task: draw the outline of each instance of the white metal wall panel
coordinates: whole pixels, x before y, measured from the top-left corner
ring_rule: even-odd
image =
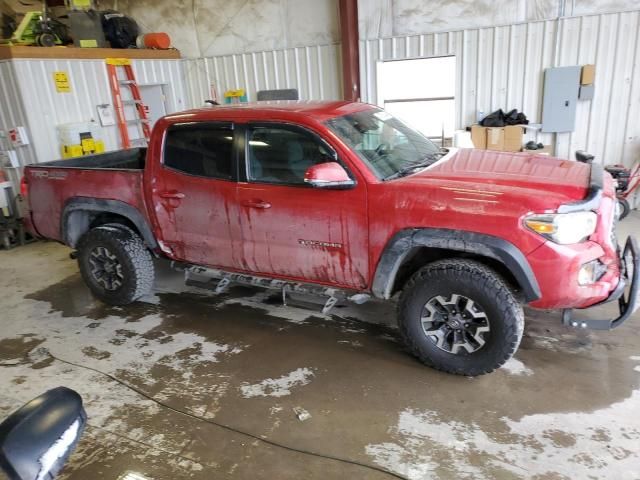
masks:
[[[629,166],[640,157],[640,35],[640,11],[566,18],[486,28],[361,41],[361,68],[363,101],[378,103],[376,80],[377,62],[382,61],[450,55],[457,56],[456,128],[463,128],[474,123],[478,111],[489,113],[499,108],[523,110],[534,124],[541,121],[543,74],[545,67],[596,64],[595,97],[592,101],[579,101],[576,128],[571,134],[541,134],[538,140],[555,145],[557,157],[572,158],[576,149],[585,149],[595,154],[598,162],[608,164],[623,163]]]
[[[341,64],[339,45],[319,45],[314,46],[268,51],[183,60],[190,106],[195,107],[202,106],[204,101],[213,97],[212,86],[214,87],[219,99],[223,98],[224,92],[228,90],[243,89],[247,92],[248,100],[255,101],[257,90],[298,88],[301,100],[332,100],[341,98],[342,92],[340,68]]]
[[[61,124],[98,120],[96,106],[102,104],[113,104],[104,60],[33,60],[21,59],[12,61],[18,81],[18,86],[26,114],[27,124],[35,151],[34,162],[44,162],[60,158],[60,149],[56,127]],[[181,63],[179,60],[134,60],[133,65],[137,80],[140,85],[149,84],[163,84],[165,90],[167,111],[172,112],[184,110],[187,103]],[[114,150],[120,148],[120,141],[117,126],[99,127],[107,150]],[[57,71],[65,71],[68,75],[72,92],[59,94],[56,90],[52,74]],[[128,89],[123,87],[123,97]]]
[[[11,61],[2,61],[0,64],[0,98],[2,98],[2,102],[0,102],[0,131],[6,133],[10,129],[19,126],[27,126],[27,118],[19,89],[14,67]],[[34,162],[36,157],[35,154],[33,132],[29,132],[31,144],[14,149],[16,150],[21,167]],[[21,174],[21,168],[16,170],[12,169],[6,169],[11,181],[17,184]],[[8,140],[4,140],[1,145],[8,144]]]

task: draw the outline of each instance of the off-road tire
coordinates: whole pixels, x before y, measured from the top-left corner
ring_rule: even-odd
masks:
[[[409,351],[428,366],[448,373],[469,376],[476,376],[490,373],[501,366],[514,355],[522,338],[524,327],[524,314],[521,306],[510,289],[502,278],[487,266],[474,261],[462,259],[452,259],[434,262],[417,271],[406,284],[402,292],[398,306],[398,322],[401,335]],[[427,336],[422,325],[422,312],[427,302],[435,296],[453,294],[464,295],[482,307],[490,324],[490,330],[483,347],[472,353],[451,353],[441,350],[432,339]]]
[[[139,236],[127,226],[115,224],[110,224],[94,228],[81,237],[79,242],[77,259],[83,279],[94,295],[107,304],[120,306],[132,303],[150,292],[153,286],[154,278],[154,266],[152,257]],[[114,290],[108,290],[98,282],[92,273],[92,267],[88,259],[92,251],[100,247],[105,248],[116,257],[121,267],[122,277],[122,285]]]

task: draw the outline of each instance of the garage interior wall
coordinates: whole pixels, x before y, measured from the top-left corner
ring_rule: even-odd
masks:
[[[519,108],[534,122],[540,121],[543,73],[546,67],[596,63],[596,92],[594,101],[581,101],[578,107],[576,131],[570,134],[540,136],[541,142],[554,144],[558,156],[569,158],[577,148],[594,152],[599,162],[631,164],[640,154],[640,126],[635,120],[640,112],[640,76],[633,72],[638,60],[639,11],[555,19],[563,6],[565,12],[578,14],[639,4],[637,0],[612,0],[604,2],[581,0],[515,0],[511,2],[445,0],[426,3],[415,0],[360,0],[362,100],[376,104],[376,62],[385,60],[455,55],[458,61],[456,88],[456,126],[461,129],[474,121],[479,110],[487,113],[498,108]],[[184,55],[199,57],[172,61],[134,61],[140,83],[168,84],[168,112],[199,106],[212,96],[212,84],[220,97],[228,89],[245,88],[251,101],[260,89],[297,88],[302,99],[339,99],[342,92],[337,0],[256,0],[238,1],[206,0],[167,2],[101,0],[100,8],[117,8],[134,16],[146,31],[167,30]],[[104,70],[103,62],[36,60],[0,61],[3,93],[8,100],[0,109],[0,121],[3,130],[27,121],[30,132],[46,136],[49,140],[17,149],[22,164],[49,160],[59,155],[55,126],[64,123],[86,121],[96,117],[96,104],[112,102],[106,76],[95,73]],[[57,69],[69,71],[74,94],[55,94],[51,73]],[[509,25],[453,30],[463,19],[476,25],[508,21]],[[116,127],[108,127],[104,138],[108,149],[118,148]],[[448,27],[448,32],[427,32]],[[199,43],[197,52],[188,49]],[[191,38],[196,25],[197,38]],[[21,89],[21,96],[10,90]]]
[[[360,34],[362,39],[372,39],[468,29],[552,19],[564,16],[574,16],[634,10],[640,8],[640,2],[636,0],[505,0],[501,1],[489,0],[433,0],[426,2],[422,0],[358,0]]]
[[[99,0],[100,9],[112,8],[134,17],[144,32],[166,31],[172,38],[173,46],[179,49],[184,58],[202,58],[268,50],[281,50],[312,45],[327,45],[339,42],[338,0],[190,0],[164,1],[152,0]]]
[[[27,125],[27,116],[20,92],[14,64],[10,61],[0,61],[0,94],[3,100],[0,104],[0,135],[7,136],[6,132],[14,127]],[[15,150],[21,167],[22,166],[37,162],[37,159],[33,141],[29,144]],[[5,171],[14,185],[18,185],[22,174],[22,168],[6,168]],[[4,137],[0,139],[0,149],[4,150],[9,147],[9,139]],[[28,133],[32,136],[32,131]]]
[[[245,89],[249,101],[256,101],[256,91],[272,89],[298,89],[301,100],[336,100],[342,98],[340,46],[336,44],[295,48],[183,60],[190,105],[194,107],[202,106],[204,101],[216,97],[222,102],[224,92],[228,90]]]
[[[573,158],[575,150],[583,149],[595,154],[597,162],[608,164],[623,163],[630,167],[640,156],[640,73],[637,68],[640,63],[639,33],[640,29],[640,11],[618,13],[573,17],[484,28],[366,40],[361,41],[361,68],[363,101],[377,104],[376,66],[379,61],[453,55],[457,58],[456,101],[456,128],[461,129],[475,122],[478,111],[488,113],[500,108],[506,110],[516,108],[524,112],[532,123],[539,123],[541,119],[543,72],[547,67],[591,64],[596,64],[595,97],[592,101],[579,101],[576,128],[573,133],[541,134],[540,141],[555,146],[555,154],[562,158]]]
[[[60,143],[58,137],[57,126],[68,123],[96,121],[99,125],[97,106],[103,104],[113,105],[113,101],[104,60],[63,60],[18,59],[1,63],[3,96],[10,101],[0,107],[1,130],[26,125],[31,144],[16,148],[22,165],[53,160],[60,158]],[[166,99],[166,108],[169,113],[184,110],[188,105],[181,60],[133,60],[132,65],[139,85],[162,85]],[[98,128],[107,151],[120,148],[120,139],[116,125]],[[64,72],[69,76],[70,92],[62,93],[56,91],[53,74],[60,71]],[[5,87],[13,89],[11,93],[4,92]],[[127,89],[122,88],[124,98]]]

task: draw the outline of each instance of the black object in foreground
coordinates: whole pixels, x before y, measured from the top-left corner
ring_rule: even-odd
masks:
[[[80,395],[76,392],[65,387],[58,387],[47,392],[29,402],[11,415],[0,424],[0,466],[10,480],[51,480],[58,474],[75,448],[86,424],[86,415]]]

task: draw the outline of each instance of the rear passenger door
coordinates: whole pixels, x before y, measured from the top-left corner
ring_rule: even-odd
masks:
[[[187,262],[220,267],[233,268],[239,266],[233,239],[240,239],[236,198],[236,168],[233,124],[222,122],[191,122],[169,126],[164,141],[161,174],[156,177],[157,184],[152,188],[157,217],[160,224],[163,242],[171,248],[177,258]]]

